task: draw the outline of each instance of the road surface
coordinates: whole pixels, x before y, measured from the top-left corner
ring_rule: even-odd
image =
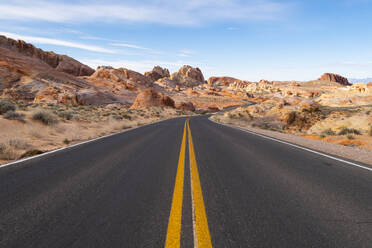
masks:
[[[367,170],[232,128],[213,123],[205,116],[199,117],[173,119],[157,123],[19,163],[0,168],[0,247],[212,247],[372,247],[372,172]]]

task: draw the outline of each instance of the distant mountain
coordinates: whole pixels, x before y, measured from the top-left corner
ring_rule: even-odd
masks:
[[[362,83],[367,83],[372,82],[372,78],[357,79],[353,78],[350,78],[348,79],[350,83],[354,84],[355,83],[359,83],[357,82]]]

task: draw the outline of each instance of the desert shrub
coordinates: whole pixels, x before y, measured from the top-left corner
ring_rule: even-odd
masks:
[[[14,111],[16,110],[16,106],[11,102],[6,100],[0,100],[0,114],[4,114],[8,112],[9,111]]]
[[[8,142],[9,145],[17,149],[26,149],[30,147],[30,146],[26,141],[19,139],[10,139]]]
[[[330,128],[329,128],[325,130],[321,133],[321,134],[325,136],[326,135],[328,135],[333,136],[337,134]]]
[[[69,139],[65,138],[63,142],[63,143],[67,145],[70,144],[71,141]]]
[[[7,112],[6,112],[4,116],[5,119],[14,120],[16,120],[24,122],[24,119],[25,115],[23,114],[18,113],[12,110]]]
[[[369,136],[372,136],[372,126],[370,126],[369,130],[368,134],[369,132]]]
[[[12,160],[17,159],[17,154],[14,148],[5,144],[0,144],[0,159],[7,160]]]
[[[52,125],[58,123],[58,121],[54,115],[49,112],[42,110],[38,110],[40,111],[36,111],[32,116],[32,119],[35,120],[41,121],[43,124],[48,125]]]
[[[72,112],[70,111],[60,111],[62,112],[58,113],[58,116],[62,118],[67,120],[71,120],[74,116]]]
[[[361,134],[359,130],[351,128],[352,129],[347,128],[343,128],[338,134],[340,135],[353,134],[359,135]]]
[[[323,134],[322,135],[321,133],[320,138],[325,138],[327,136]]]
[[[125,119],[131,120],[132,118],[130,115],[124,114],[121,116]]]
[[[27,111],[28,109],[28,104],[20,103],[18,103],[17,106],[18,109],[23,111]]]
[[[353,135],[349,134],[348,136],[347,134],[347,138],[350,140],[351,140],[355,139]]]
[[[123,118],[124,117],[114,114],[116,115],[112,115],[113,119],[118,120],[122,120]]]

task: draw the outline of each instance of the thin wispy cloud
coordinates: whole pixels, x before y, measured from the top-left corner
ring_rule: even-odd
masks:
[[[111,46],[114,46],[123,47],[135,49],[146,50],[151,50],[151,49],[144,47],[132,44],[124,43],[110,43]]]
[[[132,1],[114,2],[108,2],[104,4],[80,2],[74,3],[63,3],[56,1],[12,1],[0,5],[0,19],[7,20],[35,20],[64,23],[69,22],[93,22],[98,20],[107,22],[114,21],[142,22],[172,25],[197,25],[204,24],[216,21],[233,20],[266,20],[279,18],[288,12],[292,5],[271,0],[263,0],[259,1],[253,0],[245,1],[239,0],[221,1],[212,1],[208,0],[202,1],[192,1],[182,0],[178,1],[162,0],[153,0],[138,3]]]
[[[179,57],[189,57],[196,52],[187,49],[183,49],[182,51],[181,49],[177,55]]]
[[[84,44],[66,41],[42,37],[28,36],[21,35],[7,32],[0,32],[0,35],[3,35],[9,38],[20,40],[23,40],[27,42],[38,44],[45,44],[61,46],[68,47],[77,48],[90,51],[104,53],[115,53],[115,51],[108,49],[102,47]]]

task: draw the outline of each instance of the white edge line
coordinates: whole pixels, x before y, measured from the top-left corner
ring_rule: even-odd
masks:
[[[81,145],[92,142],[112,136],[124,133],[124,132],[128,132],[133,130],[147,126],[165,121],[173,119],[185,117],[186,116],[179,116],[181,117],[177,117],[166,119],[151,123],[136,127],[128,129],[118,132],[88,140],[79,143],[64,147],[59,148],[37,155],[25,158],[11,162],[0,165],[0,169],[8,166],[20,163],[37,158],[51,154],[57,152],[67,149],[68,149]]]
[[[281,143],[286,144],[290,146],[298,148],[309,152],[319,155],[345,163],[351,165],[370,171],[372,171],[372,168],[364,166],[342,159],[329,155],[323,153],[307,148],[297,145],[281,140],[264,135],[257,133],[238,127],[233,126],[231,125],[219,123],[215,121],[208,118],[210,121],[215,123],[221,125],[229,127],[236,129],[258,136]]]

